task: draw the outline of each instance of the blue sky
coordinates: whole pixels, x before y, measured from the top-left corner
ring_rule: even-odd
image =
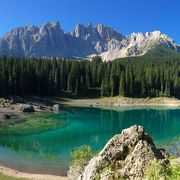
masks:
[[[0,31],[0,36],[3,36],[5,33],[18,26],[21,26],[33,24],[38,26],[46,22],[53,21],[60,21],[62,28],[66,31],[70,31],[73,29],[77,22],[84,23],[92,22],[95,25],[101,23],[112,27],[118,30],[124,34],[129,34],[133,32],[143,32],[156,30],[160,30],[164,33],[168,34],[170,37],[174,38],[176,42],[180,43],[180,0],[0,0],[0,24],[1,22]]]

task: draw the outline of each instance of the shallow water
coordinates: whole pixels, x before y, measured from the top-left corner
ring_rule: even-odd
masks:
[[[180,109],[154,108],[129,108],[121,108],[114,110],[112,109],[106,110],[95,108],[71,108],[65,111],[58,113],[50,113],[42,114],[43,117],[50,117],[68,122],[67,126],[37,134],[14,136],[8,135],[0,137],[0,164],[1,164],[23,171],[37,173],[48,173],[52,174],[65,175],[71,159],[69,154],[78,147],[84,145],[90,145],[95,152],[101,150],[108,140],[116,134],[121,132],[122,129],[130,127],[132,125],[143,125],[148,133],[152,136],[157,146],[162,147],[166,146],[176,141],[180,136]],[[41,114],[36,114],[33,116],[41,116]]]

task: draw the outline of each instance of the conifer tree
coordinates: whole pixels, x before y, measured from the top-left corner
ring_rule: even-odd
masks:
[[[126,87],[125,74],[123,70],[120,77],[119,88],[119,95],[122,96],[126,96]]]

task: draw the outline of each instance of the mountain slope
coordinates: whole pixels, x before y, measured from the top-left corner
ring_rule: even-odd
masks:
[[[118,58],[143,55],[150,52],[155,50],[157,46],[162,53],[161,49],[161,45],[163,45],[163,49],[165,48],[173,53],[180,51],[180,47],[170,38],[166,35],[161,33],[160,31],[156,31],[148,33],[133,33],[128,36],[125,36],[111,28],[105,26],[101,24],[95,27],[90,24],[78,24],[72,32],[65,33],[61,28],[59,22],[45,24],[39,27],[34,26],[30,26],[20,27],[13,30],[0,39],[0,55],[14,56],[25,57],[30,57],[34,56],[39,57],[91,57],[95,55],[100,55],[103,60],[112,60]]]
[[[162,44],[163,46],[163,47],[175,52],[178,52],[177,45],[173,42],[175,41],[167,36],[168,35],[163,34],[159,31],[153,31],[155,32],[145,33],[146,34],[140,33],[133,33],[127,37],[124,43],[124,46],[120,48],[114,50],[110,50],[101,54],[104,60],[105,59],[112,60],[121,57],[140,56],[145,54],[148,52],[153,51],[157,48],[155,47],[161,47]]]

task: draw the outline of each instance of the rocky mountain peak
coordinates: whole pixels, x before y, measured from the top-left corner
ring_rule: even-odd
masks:
[[[146,37],[150,37],[154,39],[161,39],[165,41],[169,41],[173,43],[174,43],[174,41],[171,37],[170,39],[169,36],[165,34],[158,30],[157,31],[153,31],[153,32],[148,34],[150,35]]]
[[[52,31],[56,32],[61,31],[63,31],[60,26],[60,22],[59,21],[55,22],[47,23],[43,25],[39,28],[39,31],[40,33],[50,31],[48,32]]]
[[[88,33],[92,33],[93,29],[93,27],[91,23],[86,24],[82,24],[78,23],[75,28],[75,30],[71,32],[71,35],[77,37],[83,37],[87,35]]]
[[[91,55],[97,55],[101,56],[103,60],[112,60],[118,58],[143,55],[148,52],[148,50],[160,44],[165,44],[166,46],[174,51],[180,51],[179,45],[175,44],[174,40],[170,38],[165,34],[158,31],[143,33],[133,33],[127,36],[122,35],[122,34],[110,27],[100,24],[94,27],[91,23],[83,24],[78,23],[73,31],[69,33],[65,33],[61,28],[59,20],[56,22],[50,22],[38,27],[31,25],[29,26],[19,27],[6,34],[3,38],[0,38],[0,55],[17,56],[27,56],[68,57],[91,57]]]
[[[120,33],[116,31],[112,28],[107,26],[102,25],[104,24],[100,24],[96,26],[97,31],[100,35],[102,37],[106,38],[107,41],[109,41],[113,39],[121,40],[126,37],[124,36]]]
[[[86,24],[80,24],[78,23],[75,28],[75,30],[70,34],[73,36],[77,37],[81,37],[87,39],[87,36],[91,36],[94,40],[94,37],[102,38],[103,39],[107,41],[108,41],[114,38],[117,39],[122,39],[123,35],[114,30],[113,28],[105,26],[102,24],[100,24],[95,27],[90,23]]]
[[[60,29],[60,22],[58,21],[54,22],[49,22],[41,26],[42,28],[46,28],[44,27],[49,28]]]
[[[173,42],[175,41],[170,38],[169,37],[168,35],[164,34],[160,31],[152,31],[154,32],[139,33],[133,33],[128,36],[129,39],[136,41],[139,41],[137,42],[148,39],[149,40],[155,40],[157,41],[161,39],[161,40]]]

